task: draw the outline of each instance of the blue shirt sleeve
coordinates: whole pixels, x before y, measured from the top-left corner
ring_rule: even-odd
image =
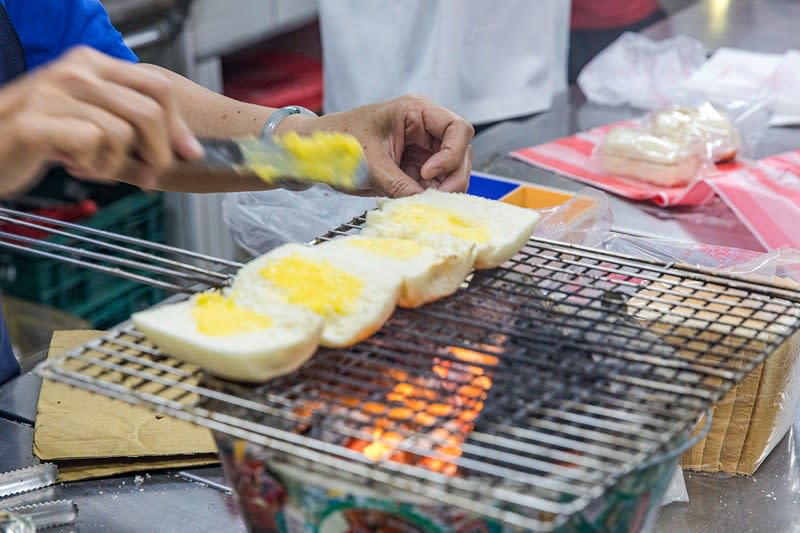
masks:
[[[111,23],[107,13],[99,0],[1,0],[18,34],[24,50],[28,69],[33,69],[54,59],[70,48],[77,45],[86,45],[114,57],[133,62],[137,61],[136,56],[125,44],[121,35]]]

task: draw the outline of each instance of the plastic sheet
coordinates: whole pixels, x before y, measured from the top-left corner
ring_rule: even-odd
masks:
[[[672,103],[683,82],[702,66],[706,59],[705,47],[698,41],[682,35],[656,42],[640,34],[627,32],[593,59],[580,73],[577,80],[578,85],[589,101],[605,105],[630,105],[644,109],[652,109]]]
[[[252,255],[259,255],[288,242],[305,243],[376,206],[375,198],[352,196],[337,192],[325,185],[318,185],[302,191],[291,191],[282,189],[254,192],[231,193],[226,195],[223,204],[223,218],[236,243]]]
[[[568,201],[556,207],[538,210],[542,216],[535,228],[533,235],[537,237],[571,243],[592,245],[599,244],[592,239],[599,238],[613,226],[614,221],[607,196],[602,192],[592,188],[585,187],[580,190]]]
[[[543,215],[533,232],[535,237],[588,246],[601,246],[613,226],[614,220],[607,196],[603,192],[587,187],[580,190],[572,199],[557,207],[538,211]],[[681,468],[678,465],[675,469],[661,501],[661,506],[676,502],[689,502],[689,497]]]

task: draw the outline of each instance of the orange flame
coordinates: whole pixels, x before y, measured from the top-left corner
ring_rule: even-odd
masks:
[[[368,415],[381,416],[367,432],[371,435],[371,440],[355,439],[347,445],[350,449],[360,452],[374,462],[388,458],[418,464],[436,472],[451,476],[457,473],[456,461],[463,453],[462,446],[484,406],[483,402],[492,384],[491,378],[487,375],[486,368],[495,366],[500,362],[497,357],[461,347],[449,346],[447,352],[459,361],[435,358],[432,371],[441,381],[436,380],[432,383],[424,383],[420,377],[410,382],[406,372],[391,369],[386,373],[399,382],[385,396],[387,403],[371,402],[364,403],[360,409]],[[430,449],[436,456],[419,457],[396,451],[404,438],[392,428],[421,432],[428,437]],[[499,354],[502,350],[495,346],[480,346],[483,351]],[[427,431],[439,423],[440,427]]]

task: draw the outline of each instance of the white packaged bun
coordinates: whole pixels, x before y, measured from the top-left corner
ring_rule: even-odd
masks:
[[[709,103],[694,107],[678,106],[653,113],[651,130],[654,135],[680,142],[698,144],[714,162],[726,161],[735,158],[741,144],[741,136],[727,115],[723,112],[718,110]]]
[[[474,267],[478,269],[494,268],[513,257],[528,241],[539,218],[539,214],[532,210],[471,195],[459,193],[446,193],[431,188],[420,194],[398,199],[378,199],[379,209],[367,212],[365,234],[394,238],[413,239],[433,247],[441,246],[448,241],[459,241],[464,245],[474,245]]]
[[[316,247],[328,253],[346,257],[365,265],[371,265],[377,270],[396,273],[403,280],[398,302],[398,306],[413,308],[449,295],[457,290],[471,270],[473,262],[473,245],[464,245],[451,239],[444,240],[436,246],[430,246],[414,240],[353,235],[342,237],[321,244]]]
[[[317,348],[322,330],[322,320],[313,313],[275,301],[251,299],[237,300],[216,291],[196,295],[185,301],[161,306],[133,314],[132,321],[137,328],[165,354],[196,365],[223,378],[249,382],[261,382],[294,371],[310,358]]]
[[[401,285],[401,277],[395,273],[382,271],[371,264],[362,264],[339,253],[329,253],[320,248],[296,244],[285,244],[251,261],[237,273],[232,286],[234,294],[249,293],[266,301],[275,300],[305,308],[322,318],[323,328],[320,344],[327,347],[346,347],[365,339],[378,330],[391,315],[395,308]]]
[[[601,157],[604,170],[608,174],[636,179],[657,185],[669,187],[685,185],[693,179],[699,168],[702,159],[686,144],[680,140],[657,136],[640,129],[619,127],[610,130],[603,143]]]

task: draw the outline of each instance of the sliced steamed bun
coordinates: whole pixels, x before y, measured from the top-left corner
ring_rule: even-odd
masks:
[[[494,268],[511,258],[521,249],[530,237],[539,218],[535,211],[467,194],[442,192],[434,189],[429,189],[418,195],[397,199],[378,199],[379,209],[367,213],[365,234],[385,237],[414,239],[433,247],[441,246],[443,241],[454,240],[475,246],[474,267],[478,269]]]
[[[322,317],[324,325],[320,344],[327,347],[343,347],[352,345],[368,337],[379,329],[391,315],[395,308],[401,285],[401,277],[395,273],[382,271],[371,264],[362,264],[334,250],[327,252],[321,248],[287,243],[251,261],[240,270],[234,280],[232,290],[236,293],[250,291],[268,300],[275,300],[303,307]]]
[[[473,245],[465,246],[456,241],[444,240],[435,248],[414,240],[353,235],[339,238],[318,245],[317,249],[330,254],[354,260],[363,265],[371,265],[378,271],[395,273],[403,280],[398,301],[399,306],[413,308],[449,295],[456,291],[472,269],[473,257]]]
[[[224,378],[250,382],[261,382],[294,371],[310,358],[317,348],[322,330],[322,321],[318,316],[303,309],[278,302],[252,298],[237,298],[214,291],[198,294],[185,301],[165,305],[131,315],[134,325],[164,353],[193,364]]]

